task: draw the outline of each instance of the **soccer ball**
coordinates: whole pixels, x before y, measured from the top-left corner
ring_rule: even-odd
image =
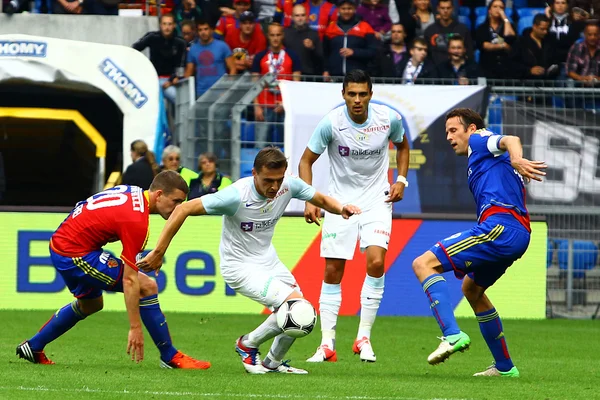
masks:
[[[304,299],[292,299],[283,303],[276,313],[278,326],[289,336],[296,338],[300,338],[309,334],[313,329],[316,323],[317,316],[314,308],[308,300]]]

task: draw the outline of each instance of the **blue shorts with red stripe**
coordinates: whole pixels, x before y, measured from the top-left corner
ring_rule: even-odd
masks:
[[[122,276],[123,272],[123,262],[110,254],[101,250],[91,252],[81,257],[69,257],[58,254],[50,247],[50,253],[53,264],[62,277],[70,291],[76,298],[87,299],[91,299],[100,297],[104,291],[123,292]]]
[[[492,286],[516,260],[522,257],[528,247],[531,233],[510,214],[495,214],[490,216],[483,222],[466,231],[458,233],[440,241],[430,249],[436,256],[442,265],[444,272],[453,271],[458,279],[463,279],[466,274],[473,279],[478,286],[485,287]]]

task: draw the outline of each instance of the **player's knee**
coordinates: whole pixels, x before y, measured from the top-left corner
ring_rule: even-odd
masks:
[[[373,276],[378,275],[378,276],[382,275],[382,274],[384,270],[384,259],[382,258],[376,258],[372,260],[371,260],[368,265],[369,275]]]
[[[158,286],[155,280],[151,279],[147,277],[147,279],[140,279],[140,297],[144,297],[151,296],[157,294],[158,294]]]
[[[92,300],[81,300],[83,299],[78,300],[78,306],[80,310],[84,315],[88,316],[98,312],[103,309],[103,299],[104,298],[100,297]]]
[[[414,273],[418,276],[421,274],[426,267],[426,263],[423,256],[420,256],[413,260],[412,267]]]

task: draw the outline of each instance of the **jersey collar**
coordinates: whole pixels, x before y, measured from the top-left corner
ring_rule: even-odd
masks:
[[[369,103],[368,109],[368,113],[367,120],[362,124],[358,124],[353,121],[349,115],[347,105],[345,108],[344,106],[344,111],[347,118],[347,121],[355,128],[363,128],[369,125],[371,121],[372,117],[372,108],[370,104]]]

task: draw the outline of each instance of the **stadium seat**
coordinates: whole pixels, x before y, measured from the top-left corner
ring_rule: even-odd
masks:
[[[252,170],[255,158],[260,149],[252,148],[242,148],[240,156],[240,178],[252,176]]]
[[[480,55],[480,50],[478,49],[477,48],[474,52],[474,59],[476,63],[479,63]]]
[[[585,271],[593,269],[596,265],[598,258],[598,248],[592,241],[585,241],[573,240],[573,278],[583,278],[585,274]],[[558,260],[559,268],[564,271],[568,270],[569,250],[569,244],[568,240],[557,240],[558,248]]]
[[[520,8],[518,11],[519,17],[524,18],[522,17],[532,16],[532,17],[538,14],[544,14],[545,10],[544,8],[529,8],[525,7],[527,8]]]
[[[517,32],[518,35],[522,35],[524,30],[531,27],[533,23],[534,16],[529,15],[531,16],[521,16],[518,23]]]
[[[471,26],[472,23],[470,17],[466,16],[459,15],[458,17],[458,21],[463,24],[466,25],[469,31],[473,28]]]
[[[466,6],[460,6],[459,9],[459,14],[458,12],[459,17],[461,16],[470,17],[471,13],[471,8]]]
[[[513,7],[517,9],[526,8],[528,5],[528,1],[526,0],[513,0]]]
[[[240,138],[242,142],[254,142],[255,138],[255,122],[249,122],[242,118],[241,123],[241,129]],[[242,147],[255,146],[251,143],[242,143]]]

